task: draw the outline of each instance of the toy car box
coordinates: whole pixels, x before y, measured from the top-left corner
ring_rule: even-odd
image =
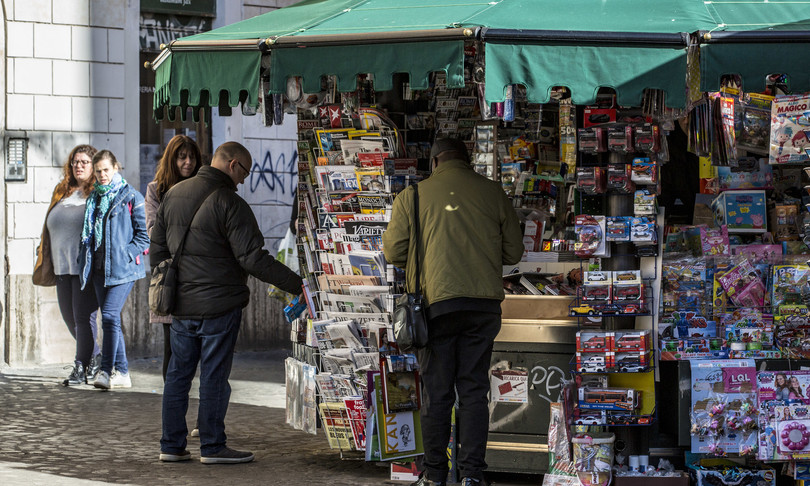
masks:
[[[587,286],[592,285],[610,285],[612,282],[612,273],[609,271],[587,271],[583,273],[583,285]]]
[[[607,371],[608,369],[612,367],[612,362],[608,353],[582,353],[576,352],[576,368],[578,372],[591,373],[599,373]]]
[[[767,231],[767,218],[766,195],[765,190],[755,191],[729,191],[721,193],[712,202],[712,208],[714,220],[717,226],[726,225],[729,232],[744,233],[761,233]]]
[[[576,335],[576,347],[577,353],[588,353],[597,352],[604,353],[612,350],[612,335],[610,332],[602,331],[578,331]]]
[[[616,352],[634,352],[647,353],[652,349],[651,342],[651,330],[628,330],[626,331],[613,331],[613,350]]]
[[[612,367],[615,371],[628,372],[637,372],[645,370],[652,362],[652,352],[619,352],[611,356],[611,363]]]
[[[632,389],[622,388],[588,388],[580,387],[578,390],[578,404],[580,409],[595,409],[621,411],[633,411],[638,408],[640,401],[640,391]]]

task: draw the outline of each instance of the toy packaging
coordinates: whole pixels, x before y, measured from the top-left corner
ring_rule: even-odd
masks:
[[[626,330],[622,331],[614,331],[613,336],[613,349],[616,353],[627,352],[647,353],[652,349],[651,334],[651,330]]]
[[[781,262],[782,250],[781,245],[749,245],[732,246],[731,249],[732,256],[739,256],[747,259],[755,263],[765,263],[774,264]]]
[[[810,371],[774,371],[769,370],[757,372],[757,384],[759,415],[759,447],[758,460],[786,460],[792,458],[794,453],[804,453],[804,458],[809,457],[807,444],[800,448],[795,447],[791,448],[791,442],[801,443],[801,439],[784,441],[782,439],[789,438],[792,427],[788,427],[788,421],[799,419],[804,420],[808,418],[808,406],[810,400],[807,396],[810,383]],[[781,437],[786,428],[788,428],[787,437]]]
[[[769,147],[770,126],[771,122],[770,117],[771,107],[774,97],[767,95],[756,93],[746,93],[742,101],[742,128],[739,135],[738,142],[738,147],[757,154],[768,155]]]
[[[764,305],[765,291],[765,286],[752,265],[746,260],[742,260],[740,263],[718,278],[719,281],[732,303],[741,307],[761,307]]]
[[[775,98],[772,104],[771,113],[769,164],[773,165],[780,164],[796,164],[807,163],[810,159],[805,149],[810,147],[810,96],[803,95],[799,96],[785,96]]]
[[[703,226],[700,227],[702,256],[730,256],[730,251],[729,238],[727,228],[724,224],[718,228],[710,228]]]
[[[575,254],[580,257],[601,256],[607,256],[609,245],[606,249],[604,232],[606,222],[605,216],[597,215],[578,215],[575,219],[575,231],[577,235],[577,241],[574,246]]]
[[[797,204],[777,204],[771,209],[769,214],[773,229],[772,231],[775,241],[790,241],[799,239],[799,208]]]
[[[633,139],[633,125],[617,125],[615,126],[608,127],[607,133],[608,143],[607,141],[608,151],[626,154],[627,153],[631,153],[635,151]]]
[[[645,123],[645,124],[635,126],[635,147],[637,151],[649,153],[656,153],[660,151],[660,136],[659,127],[656,125]]]
[[[572,438],[574,463],[579,481],[583,486],[608,486],[611,482],[614,451],[613,444],[616,437],[611,433],[589,433],[578,435]]]
[[[619,164],[617,165],[610,165],[607,169],[607,188],[623,193],[629,194],[635,191],[635,183],[631,181],[632,173],[631,164]]]
[[[634,213],[636,216],[645,215],[653,215],[657,214],[657,202],[656,195],[652,193],[647,189],[636,190],[634,197]]]
[[[606,174],[604,169],[600,167],[579,167],[577,170],[577,189],[586,194],[600,194],[605,192],[605,186]]]
[[[656,184],[658,181],[658,170],[657,165],[654,161],[647,157],[642,158],[634,158],[632,162],[632,181],[637,184]]]
[[[716,225],[727,225],[729,232],[750,232],[759,233],[767,230],[766,200],[765,191],[730,191],[722,193],[712,201],[712,209]]]
[[[579,149],[582,152],[594,154],[607,151],[607,140],[604,128],[598,127],[592,128],[583,128],[577,130]]]
[[[734,168],[723,166],[716,167],[717,173],[717,178],[720,191],[733,190],[758,189],[769,189],[773,188],[773,169],[767,162],[766,158],[757,159],[749,157],[747,158],[742,158],[738,161],[740,166],[745,168]]]
[[[607,241],[630,241],[630,218],[621,216],[610,216],[606,218],[606,237]]]
[[[643,217],[635,217],[631,219],[631,231],[630,240],[635,243],[652,243],[657,242],[657,233],[656,229],[657,227],[653,218]]]
[[[810,266],[803,264],[783,264],[783,265],[773,265],[771,305],[775,309],[777,309],[779,314],[785,314],[783,307],[792,304],[800,304],[806,301],[804,297],[808,295],[808,276],[810,276]]]
[[[757,438],[755,431],[757,403],[756,392],[756,371],[754,359],[735,360],[695,360],[691,362],[692,389],[691,393],[692,413],[692,422],[691,447],[693,453],[708,453],[721,456],[726,453],[751,453],[756,450]]]

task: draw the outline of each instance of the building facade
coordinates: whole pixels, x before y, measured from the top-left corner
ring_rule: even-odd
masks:
[[[289,225],[295,186],[295,123],[292,117],[281,127],[263,127],[257,117],[242,116],[237,108],[231,117],[213,116],[212,123],[155,121],[150,107],[154,76],[142,63],[155,57],[161,45],[179,37],[205,31],[295,3],[282,0],[3,0],[2,5],[6,43],[3,54],[6,70],[2,118],[5,177],[0,193],[5,202],[4,243],[0,249],[4,257],[6,278],[0,281],[0,291],[4,297],[0,333],[1,360],[12,365],[72,361],[76,347],[59,313],[55,289],[33,286],[31,276],[42,227],[50,198],[71,148],[82,143],[112,150],[123,164],[123,176],[143,193],[166,143],[174,134],[183,133],[196,139],[206,155],[225,140],[241,141],[254,155],[252,172],[239,192],[251,203],[264,231],[268,247],[274,251]],[[266,298],[267,285],[257,281],[250,282],[254,295],[244,317],[240,347],[258,349],[287,341],[287,333],[278,302]],[[159,356],[162,352],[162,328],[148,323],[147,279],[138,281],[122,313],[128,352],[132,356]]]

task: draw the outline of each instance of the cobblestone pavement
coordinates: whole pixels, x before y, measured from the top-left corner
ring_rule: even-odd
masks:
[[[160,360],[134,360],[129,364],[134,388],[104,392],[87,385],[66,388],[59,384],[70,372],[61,366],[44,366],[28,369],[0,368],[0,485],[142,485],[165,484],[226,485],[235,484],[364,486],[369,485],[402,485],[407,483],[389,480],[389,468],[340,456],[338,451],[330,450],[321,430],[314,437],[285,425],[283,359],[289,354],[285,349],[262,353],[237,353],[231,377],[232,395],[226,421],[229,447],[254,452],[256,458],[253,463],[234,465],[204,465],[199,462],[198,438],[188,437],[193,460],[185,463],[162,463],[158,461],[159,448],[162,381]],[[539,484],[537,477],[521,476],[517,479],[492,477],[494,485]],[[191,399],[188,421],[193,426],[198,401]],[[196,380],[191,397],[197,397]]]

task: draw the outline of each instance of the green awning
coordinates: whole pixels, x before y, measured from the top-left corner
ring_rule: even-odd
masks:
[[[810,65],[807,61],[810,50],[810,0],[764,0],[760,1],[707,1],[706,5],[714,21],[714,27],[706,29],[705,42],[701,47],[701,89],[705,91],[716,91],[720,86],[720,77],[725,74],[738,74],[742,77],[743,87],[746,91],[762,91],[765,87],[765,75],[777,73],[788,75],[788,87],[795,92],[810,92]]]
[[[336,75],[338,82],[338,91],[349,92],[357,89],[357,74],[373,73],[375,90],[386,91],[393,89],[392,75],[396,73],[409,73],[410,89],[427,89],[429,85],[429,73],[436,71],[447,72],[447,82],[449,88],[460,88],[464,86],[464,50],[463,41],[453,41],[318,47],[274,50],[271,56],[271,93],[286,93],[286,81],[289,76],[302,76],[304,92],[317,92],[321,90],[321,76],[326,75]]]
[[[667,49],[661,48],[559,45],[552,46],[538,45],[513,45],[487,43],[486,48],[486,100],[490,102],[505,101],[505,86],[512,84],[521,84],[527,87],[527,97],[530,102],[543,103],[549,102],[551,90],[554,86],[566,86],[571,91],[574,104],[592,104],[600,87],[615,88],[619,104],[625,106],[640,106],[644,88],[655,88],[663,90],[667,93],[666,101],[668,106],[683,107],[685,103],[686,53],[684,49]]]
[[[453,86],[458,86],[463,68],[462,41],[476,36],[485,45],[486,100],[500,101],[508,84],[525,84],[532,101],[544,102],[553,86],[569,86],[576,103],[590,103],[601,86],[616,89],[620,103],[638,105],[645,87],[666,90],[668,106],[683,106],[685,100],[687,35],[705,31],[717,36],[734,32],[807,31],[810,24],[810,0],[398,0],[308,0],[205,33],[179,39],[156,62],[160,73],[154,106],[231,106],[240,99],[255,107],[262,53],[270,55],[271,92],[283,92],[287,76],[303,76],[305,91],[318,91],[320,76],[337,75],[341,91],[355,90],[355,75],[371,72],[378,90],[391,89],[393,73],[409,73],[412,87],[424,87],[429,72],[446,70]],[[733,43],[707,43],[701,49],[702,89],[716,89],[721,73],[741,73],[748,86],[758,90],[766,74],[777,72],[788,73],[793,90],[810,90],[810,64],[801,62],[810,39],[801,44]]]
[[[153,106],[156,118],[163,118],[163,107],[168,107],[168,117],[173,120],[176,107],[182,107],[181,116],[185,117],[185,107],[218,107],[222,110],[235,107],[241,103],[254,108],[258,106],[258,93],[261,62],[261,52],[257,50],[221,52],[199,51],[184,52],[180,55],[173,54],[161,64],[156,71],[155,92],[153,100]],[[195,109],[194,116],[199,113]]]

